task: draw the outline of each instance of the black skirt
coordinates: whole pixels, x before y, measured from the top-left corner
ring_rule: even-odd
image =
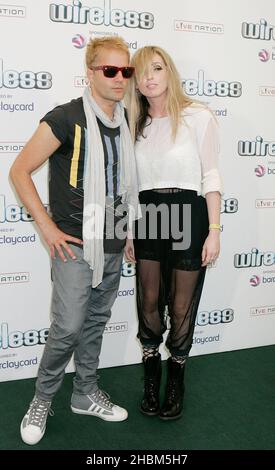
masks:
[[[154,190],[148,190],[140,193],[139,197],[142,210],[142,218],[136,222],[134,235],[135,253],[137,259],[145,259],[163,262],[169,265],[170,269],[177,269],[190,271],[199,270],[201,266],[201,257],[203,244],[208,234],[208,224],[209,226],[207,207],[205,198],[197,195],[196,191],[190,190],[179,190],[171,193],[161,192]]]

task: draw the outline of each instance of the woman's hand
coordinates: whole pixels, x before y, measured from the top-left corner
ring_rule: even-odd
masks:
[[[132,263],[136,263],[134,247],[133,240],[132,238],[127,238],[126,240],[126,244],[124,250],[124,257],[126,261]]]
[[[204,243],[202,253],[202,266],[207,266],[207,265],[215,262],[219,255],[220,249],[220,231],[216,229],[214,229],[209,231],[209,234]]]

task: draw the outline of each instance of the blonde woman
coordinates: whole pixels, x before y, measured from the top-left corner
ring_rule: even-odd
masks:
[[[143,217],[135,227],[134,242],[130,236],[126,243],[125,255],[128,260],[137,263],[137,305],[139,320],[139,337],[143,350],[143,360],[145,376],[144,393],[140,410],[147,415],[157,415],[166,420],[180,418],[182,411],[185,363],[191,349],[196,316],[204,283],[206,266],[217,259],[220,249],[220,205],[222,185],[217,165],[218,157],[218,141],[216,121],[209,109],[205,106],[192,100],[184,94],[178,72],[170,56],[161,47],[147,46],[138,50],[132,58],[131,66],[135,67],[135,75],[131,78],[128,97],[130,129],[135,143],[140,202],[142,207]],[[161,375],[161,360],[159,349],[167,324],[164,314],[168,306],[170,329],[166,343],[169,353],[165,401],[160,407],[159,394]]]

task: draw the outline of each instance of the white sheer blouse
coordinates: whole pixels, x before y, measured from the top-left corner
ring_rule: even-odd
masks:
[[[139,137],[135,147],[138,173],[139,191],[164,188],[177,188],[195,190],[200,196],[212,191],[218,191],[222,194],[222,183],[218,168],[218,160],[219,144],[217,126],[216,122],[210,111],[197,105],[186,107],[183,113],[184,118],[178,130],[177,138],[173,141],[170,117],[155,118],[143,131],[144,137]]]

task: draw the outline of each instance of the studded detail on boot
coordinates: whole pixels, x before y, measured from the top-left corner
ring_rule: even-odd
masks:
[[[158,415],[160,410],[159,397],[160,384],[161,376],[161,357],[159,353],[156,357],[149,357],[145,360],[143,360],[144,368],[144,395],[141,404],[140,408],[141,412],[149,416]]]
[[[165,400],[160,412],[159,417],[164,420],[171,420],[180,418],[182,413],[183,400],[184,390],[184,376],[185,366],[173,361],[170,357],[167,361],[168,371]]]

